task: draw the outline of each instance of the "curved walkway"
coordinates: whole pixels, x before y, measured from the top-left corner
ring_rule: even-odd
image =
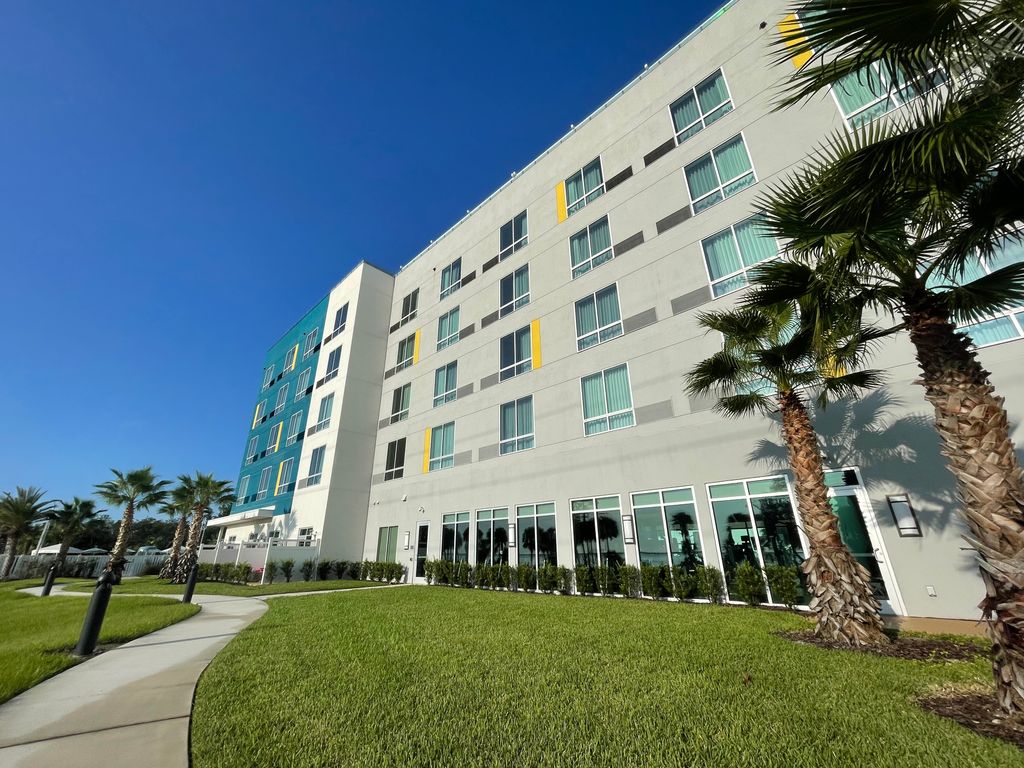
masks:
[[[231,639],[265,612],[267,598],[325,594],[329,590],[250,597],[195,595],[194,600],[202,609],[194,616],[93,657],[46,680],[0,706],[0,766],[43,768],[109,768],[111,763],[158,768],[187,768],[189,764],[189,721],[195,687],[204,668]],[[354,589],[383,589],[390,585]],[[38,594],[40,587],[23,591]],[[58,585],[52,593],[64,592]]]

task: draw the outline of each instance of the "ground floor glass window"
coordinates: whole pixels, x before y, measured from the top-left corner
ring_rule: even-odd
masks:
[[[595,567],[604,566],[611,568],[625,563],[625,551],[622,527],[620,500],[618,495],[574,500],[571,505],[575,559],[575,565]]]
[[[508,563],[509,530],[508,525],[508,508],[477,510],[476,565],[499,565]]]
[[[442,534],[441,559],[456,562],[468,562],[470,515],[469,511],[443,515]]]
[[[546,564],[557,565],[555,505],[551,502],[525,505],[521,505],[516,508],[518,541],[518,563],[524,565],[531,565],[538,569]]]
[[[698,522],[692,487],[636,493],[631,496],[640,561],[645,565],[673,565],[691,572],[704,563]]]

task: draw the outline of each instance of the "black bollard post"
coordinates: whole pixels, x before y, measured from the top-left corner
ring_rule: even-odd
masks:
[[[41,596],[49,596],[56,576],[57,567],[55,563],[48,570],[43,585]]]
[[[78,643],[74,651],[75,656],[90,656],[95,649],[97,643],[115,579],[114,573],[105,570],[98,579],[88,609]]]
[[[181,601],[183,603],[191,603],[197,580],[198,568],[198,562],[191,567],[186,584],[186,588]]]

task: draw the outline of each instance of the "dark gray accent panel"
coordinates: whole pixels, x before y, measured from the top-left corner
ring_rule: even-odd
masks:
[[[463,286],[471,282],[475,279],[476,275],[475,271],[472,271],[467,274],[461,277],[461,285]]]
[[[709,301],[711,298],[708,287],[702,287],[671,300],[671,306],[674,315],[696,308]]]
[[[486,327],[499,319],[499,311],[496,310],[482,318],[480,323],[482,328],[486,328]]]
[[[644,424],[673,417],[674,414],[671,400],[665,400],[648,405],[635,408],[635,414],[638,425]]]
[[[624,333],[629,333],[657,322],[657,313],[655,308],[651,308],[636,314],[623,320],[623,329]]]
[[[384,482],[384,474],[382,473],[372,475],[371,480],[371,485],[375,485]]]
[[[656,228],[659,235],[685,221],[691,217],[691,211],[689,206],[686,206],[660,220],[656,224]]]
[[[389,378],[395,374],[396,372],[396,368],[392,368],[385,371],[384,376],[385,379]]]
[[[644,243],[644,235],[642,231],[629,237],[617,244],[613,248],[613,254],[617,257]]]
[[[650,165],[672,150],[676,146],[674,138],[671,138],[644,156],[644,161],[645,167]]]
[[[605,182],[605,188],[606,192],[611,190],[632,176],[633,172],[632,166],[628,166],[627,168],[612,177]]]
[[[470,450],[454,454],[453,461],[455,467],[466,465],[472,463],[472,451]]]
[[[474,385],[472,382],[456,389],[456,399],[462,399],[462,398],[472,394],[474,391]]]
[[[481,271],[485,272],[495,266],[499,263],[499,256],[496,255],[484,263]]]
[[[500,373],[495,373],[481,379],[480,384],[480,389],[482,390],[495,385],[499,383],[500,379]]]
[[[460,340],[472,335],[475,331],[475,324],[472,323],[464,328],[460,329],[459,336]]]
[[[712,395],[700,396],[692,395],[688,397],[689,408],[691,413],[710,410],[717,403],[717,397]]]
[[[499,455],[499,444],[492,444],[490,445],[483,446],[478,449],[478,461],[484,461],[490,459],[497,458]]]
[[[396,331],[400,326],[401,328],[401,323],[399,322],[390,326],[389,333],[392,333]]]
[[[389,417],[379,420],[378,429],[382,429],[390,425],[391,421]]]

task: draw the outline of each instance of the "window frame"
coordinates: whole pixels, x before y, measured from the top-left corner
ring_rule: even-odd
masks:
[[[332,336],[343,332],[347,324],[347,319],[349,303],[347,301],[336,311],[335,315],[334,326],[332,332]]]
[[[270,363],[264,370],[264,379],[261,388],[261,392],[266,390],[273,384],[274,378],[275,365]]]
[[[768,235],[775,245],[776,252],[774,256],[762,260],[716,279],[712,277],[708,257],[704,243],[717,237],[728,231],[741,262],[743,258],[736,231],[736,227],[758,218],[758,214],[754,214],[730,225],[700,240],[700,246],[706,274],[713,301],[749,287],[750,283],[748,275],[749,271],[761,265],[778,259],[782,254],[783,250],[778,238]],[[715,293],[715,285],[726,283],[738,277],[743,277],[745,281],[743,284],[719,294]]]
[[[297,401],[304,397],[312,379],[312,367],[308,367],[301,371],[297,380],[297,389],[294,397],[294,401]]]
[[[288,395],[290,387],[290,382],[284,382],[281,386],[278,391],[274,409],[270,414],[270,416],[274,416],[285,408],[288,403]]]
[[[735,110],[735,105],[727,79],[724,73],[724,67],[719,67],[700,80],[671,102],[668,107],[670,122],[674,131],[675,145],[679,146],[731,112]],[[697,95],[697,88],[712,78],[720,72],[727,96],[726,100],[717,105],[709,112],[705,114]],[[673,112],[673,107],[688,96],[692,94],[699,113],[698,119],[681,129],[677,129]],[[720,110],[726,103],[730,107],[713,120],[707,123],[707,118]],[[698,130],[682,138],[679,137],[697,124],[701,126]]]
[[[259,435],[252,435],[247,445],[246,454],[244,465],[247,466],[255,462],[259,451],[258,450]]]
[[[404,339],[400,340],[396,351],[396,364],[394,369],[396,373],[413,365],[415,354],[415,332]],[[403,359],[401,356],[403,350],[407,345],[408,356]]]
[[[530,277],[529,264],[524,264],[503,277],[499,281],[499,318],[507,316],[517,310],[529,305],[531,296],[530,285]],[[525,270],[526,275],[527,289],[525,294],[518,296],[515,294],[516,286],[515,276]],[[506,281],[510,281],[512,297],[510,301],[502,303],[503,288]]]
[[[517,564],[524,564],[522,550],[527,548],[521,546],[523,533],[519,520],[532,520],[534,532],[534,551],[529,554],[530,563],[536,570],[543,566],[540,562],[541,554],[537,534],[539,526],[538,517],[550,517],[554,524],[555,535],[554,560],[550,562],[545,554],[545,565],[549,562],[558,566],[558,532],[559,528],[556,502],[552,499],[543,501],[514,505],[510,510],[510,517],[514,508],[515,531],[516,537],[510,536],[510,547],[513,542],[517,551],[516,556]],[[538,508],[547,505],[551,506],[550,512],[539,513]],[[533,510],[526,513],[519,511],[527,509]],[[526,585],[520,585],[520,589],[526,589]]]
[[[408,418],[410,410],[411,400],[411,381],[393,389],[392,398],[392,409],[389,418],[389,424],[395,424]],[[396,405],[400,407],[396,411]]]
[[[505,381],[528,372],[532,369],[532,349],[533,345],[532,322],[499,338],[499,381]],[[502,365],[502,350],[505,339],[512,338],[513,357],[515,353],[515,336],[525,330],[529,332],[528,356],[523,360],[515,359],[510,365]]]
[[[325,395],[321,398],[318,404],[318,421],[312,428],[310,434],[315,434],[329,428],[333,412],[334,392]],[[329,401],[328,412],[325,418],[321,418],[324,409],[323,404]]]
[[[503,224],[499,228],[499,262],[504,260],[528,244],[529,228],[528,209],[525,209],[508,221]],[[515,223],[518,218],[523,218],[524,222],[523,233],[521,237],[516,240],[515,233]],[[511,234],[511,241],[509,245],[503,245],[502,235],[505,227],[509,227]]]
[[[304,341],[303,352],[302,356],[304,360],[311,356],[319,338],[319,328],[317,327],[306,333]]]
[[[339,375],[340,367],[340,362],[343,346],[338,346],[329,353],[327,358],[325,372],[324,376],[320,382],[322,384],[332,380]],[[335,367],[331,367],[333,361]]]
[[[571,279],[575,280],[591,272],[602,265],[609,262],[615,258],[614,243],[609,214],[605,214],[585,227],[572,234],[568,240],[569,246],[570,268]],[[584,233],[585,231],[589,254],[586,260],[576,265],[572,265],[572,241]],[[603,222],[607,225],[608,235],[608,247],[595,254],[592,242],[592,229]],[[609,253],[610,255],[597,261],[598,257],[602,257]]]
[[[455,344],[460,340],[461,326],[461,320],[460,305],[452,308],[438,317],[436,351],[440,351]],[[454,314],[458,326],[453,333],[449,327],[449,336],[441,338],[441,324],[446,320],[450,323]]]
[[[269,492],[270,478],[272,467],[270,466],[264,466],[261,471],[257,491],[255,495],[254,501],[259,501],[266,498]],[[264,485],[264,478],[266,482]]]
[[[316,446],[311,452],[306,483],[306,487],[318,485],[321,481],[323,473],[324,458],[326,451],[326,445]],[[319,458],[318,466],[316,466],[317,472],[313,472],[314,466],[317,462]]]
[[[443,268],[440,277],[440,285],[439,300],[451,295],[461,287],[462,281],[462,257],[460,256]],[[444,287],[445,283],[445,275],[448,274],[450,279],[450,272],[457,267],[458,271],[458,277],[449,284],[448,287]]]
[[[250,483],[251,475],[247,474],[242,476],[238,484],[236,491],[236,504],[244,504],[247,495],[248,489]]]
[[[502,456],[533,449],[536,445],[534,401],[533,393],[499,404],[499,455]],[[502,431],[504,424],[502,417],[503,408],[511,405],[515,414],[515,434],[511,437],[502,437]],[[529,433],[520,433],[519,418],[519,404],[527,399],[530,403],[530,418],[532,429]],[[521,443],[530,443],[521,447]],[[510,450],[504,450],[510,445]]]
[[[302,411],[295,411],[289,418],[287,435],[286,436],[286,447],[295,444],[298,440],[299,435],[303,433],[302,416]]]
[[[708,565],[704,548],[703,527],[700,520],[700,515],[697,504],[697,496],[696,487],[692,485],[679,486],[636,491],[629,493],[630,511],[632,517],[638,560],[643,564],[641,557],[640,530],[637,514],[638,507],[642,510],[649,509],[655,506],[650,504],[637,504],[634,498],[646,494],[657,493],[659,497],[658,507],[665,541],[665,554],[671,567],[682,567],[674,565],[671,545],[670,532],[666,517],[666,507],[674,505],[690,504],[693,508],[693,516],[697,529],[697,543],[700,550],[699,557],[702,565]],[[689,491],[691,495],[691,502],[667,502],[664,494],[676,491]]]
[[[294,490],[295,480],[281,481],[292,474],[295,464],[295,456],[290,456],[280,462],[278,478],[275,484],[275,496],[279,495],[283,493],[288,493]]]
[[[632,395],[632,380],[629,361],[605,368],[580,378],[581,406],[581,414],[584,432],[584,437],[591,437],[637,426],[635,411],[636,407],[635,400]],[[625,367],[630,396],[630,408],[612,412],[608,412],[607,391],[605,384],[605,374],[621,367]],[[595,416],[588,418],[585,413],[585,392],[583,383],[587,379],[597,375],[601,376],[605,413],[601,416]],[[615,427],[610,427],[610,421],[613,416],[619,416],[630,412],[633,423]],[[587,422],[595,422],[603,419],[607,424],[606,429],[587,434]]]
[[[577,351],[581,352],[625,335],[621,307],[619,300],[618,283],[617,281],[582,297],[573,304],[573,315],[576,337]],[[616,304],[619,316],[617,321],[600,326],[600,319],[597,309],[597,295],[612,288],[615,290]],[[589,300],[593,302],[596,326],[594,331],[585,334],[581,334],[578,323],[577,306]],[[604,332],[615,327],[619,326],[619,333],[602,339]],[[594,336],[598,340],[594,343],[582,347],[583,339]]]
[[[418,310],[418,298],[419,288],[417,287],[404,297],[403,297],[400,309],[400,315],[398,324],[399,328],[416,318]]]
[[[615,498],[618,502],[614,510],[618,512],[620,531],[619,537],[622,541],[623,562],[629,564],[625,532],[625,527],[623,523],[623,510],[621,493],[611,493],[585,497],[569,498],[569,521],[573,563],[574,567],[582,567],[577,561],[577,546],[575,538],[576,516],[589,515],[593,525],[596,545],[595,552],[597,556],[597,567],[607,566],[606,557],[601,548],[599,513],[613,511],[612,508],[601,508],[598,504],[599,500]],[[575,510],[573,505],[578,502],[592,502],[592,509]]]
[[[446,469],[454,468],[455,442],[455,421],[451,420],[435,427],[431,428],[431,432],[430,443],[428,453],[428,472],[440,471]],[[451,426],[452,438],[452,452],[449,454],[441,453],[437,456],[433,456],[434,438],[438,431],[446,429]],[[442,452],[443,450],[443,436],[440,441]]]
[[[386,454],[385,469],[383,475],[384,482],[402,478],[404,476],[407,442],[407,438],[403,436],[387,443]]]
[[[435,369],[434,378],[434,385],[433,408],[439,407],[457,399],[458,379],[458,371],[457,360],[456,360],[439,367]],[[448,368],[454,368],[455,372],[455,384],[451,389],[447,389],[438,395],[437,391],[438,375],[443,370],[445,377],[445,385],[447,388],[448,382]]]
[[[570,217],[604,194],[606,181],[603,169],[603,160],[600,153],[596,158],[585,164],[564,179],[564,184],[566,200],[566,216]],[[589,191],[585,188],[586,178],[585,170],[597,163],[601,176],[601,183]],[[583,187],[583,196],[573,201],[569,201],[569,181],[578,175],[580,176],[580,182]]]
[[[850,134],[863,128],[887,115],[911,104],[923,95],[949,82],[948,78],[940,66],[935,65],[924,75],[920,76],[911,82],[906,82],[902,87],[889,82],[886,87],[884,93],[847,115],[835,90],[841,85],[837,82],[828,87],[846,129]],[[894,102],[891,107],[863,122],[855,122],[855,118],[871,110],[878,105],[890,100]],[[917,89],[924,79],[937,77],[941,78],[940,82],[920,89],[920,92],[905,101],[901,92],[912,88]],[[880,83],[884,80],[889,80],[889,73],[882,66],[880,62],[874,61],[863,66],[873,69]]]
[[[684,182],[690,202],[691,215],[695,216],[734,196],[743,190],[756,185],[759,181],[754,163],[745,139],[745,131],[740,131],[684,165],[683,170]],[[747,157],[750,164],[750,169],[739,175],[723,181],[715,157],[715,153],[736,139],[740,139]],[[715,188],[695,199],[689,183],[687,169],[704,160],[706,157],[710,157],[718,184]],[[728,195],[725,194],[725,188],[750,175],[752,181]],[[703,201],[710,199],[717,194],[721,196],[698,209],[697,205]]]

